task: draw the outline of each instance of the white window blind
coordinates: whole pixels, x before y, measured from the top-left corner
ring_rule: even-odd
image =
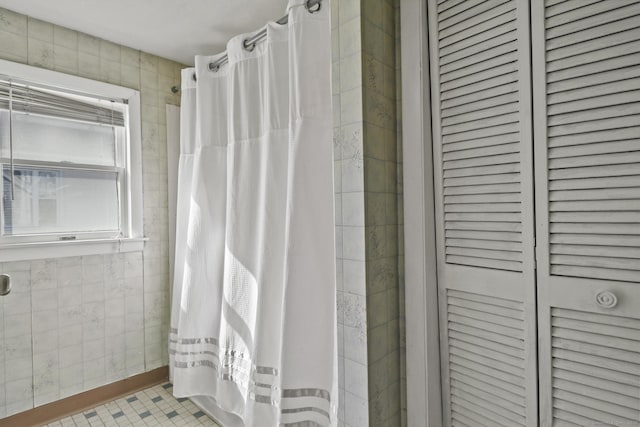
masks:
[[[90,97],[63,93],[30,84],[12,81],[8,79],[0,79],[0,109],[9,110],[10,106],[12,111],[26,113],[50,116],[93,123],[121,126],[125,126],[125,119],[122,108],[118,108],[118,103],[96,99],[92,101]]]

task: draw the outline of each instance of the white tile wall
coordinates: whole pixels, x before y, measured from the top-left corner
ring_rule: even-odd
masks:
[[[402,231],[401,220],[401,152],[400,135],[397,131],[396,30],[397,0],[340,0],[332,2],[333,84],[335,159],[335,176],[338,270],[338,304],[340,379],[340,422],[347,426],[396,426],[401,423],[400,392],[400,351],[402,330],[399,322],[402,286],[399,265],[402,261],[399,251]]]
[[[144,232],[149,239],[143,253],[134,253],[50,259],[0,264],[0,271],[11,274],[14,288],[11,294],[0,299],[0,418],[168,364],[167,345],[169,313],[168,245],[165,104],[179,104],[179,96],[170,92],[171,85],[179,85],[180,64],[0,8],[0,58],[55,70],[141,90],[143,144]]]
[[[3,376],[0,383],[1,415],[7,416],[19,411],[44,404],[145,371],[144,354],[143,289],[142,256],[138,253],[66,258],[2,264],[1,271],[12,276],[13,291],[2,300],[0,337],[3,343],[0,352]],[[131,268],[125,273],[125,265]]]

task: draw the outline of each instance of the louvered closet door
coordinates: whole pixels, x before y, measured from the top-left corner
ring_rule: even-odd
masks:
[[[531,120],[529,3],[521,0],[428,0],[432,98],[433,146],[434,151],[442,373],[445,424],[457,426],[537,426],[535,306]]]
[[[547,0],[532,3],[533,60],[538,258],[538,302],[539,314],[541,425],[580,426],[603,425],[640,426],[640,0]]]

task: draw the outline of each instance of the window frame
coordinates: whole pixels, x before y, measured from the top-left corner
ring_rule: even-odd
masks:
[[[87,255],[105,254],[123,252],[140,251],[144,248],[142,185],[142,152],[140,92],[136,90],[72,75],[4,60],[0,60],[0,75],[12,77],[21,82],[27,81],[45,86],[107,99],[123,99],[127,104],[125,119],[125,146],[128,152],[120,154],[124,157],[122,172],[118,174],[121,198],[121,236],[109,236],[104,233],[93,233],[73,232],[60,234],[12,236],[0,236],[0,262]],[[75,236],[74,240],[60,240],[59,236]]]

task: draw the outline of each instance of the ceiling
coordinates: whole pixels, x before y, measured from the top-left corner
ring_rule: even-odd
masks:
[[[224,50],[227,41],[234,35],[259,29],[268,21],[279,19],[285,12],[287,0],[100,0],[0,0],[0,6],[29,16],[93,35],[119,44],[141,50],[191,65],[195,54],[213,54]]]

